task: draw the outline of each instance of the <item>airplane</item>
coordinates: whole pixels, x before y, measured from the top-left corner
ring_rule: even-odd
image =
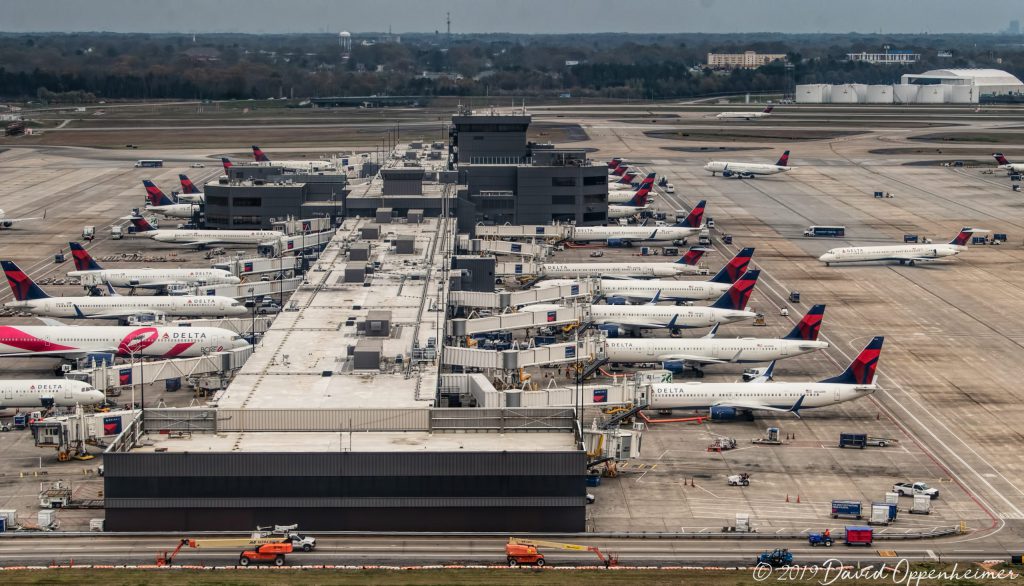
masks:
[[[684,274],[696,274],[700,269],[697,264],[704,253],[710,249],[698,248],[692,248],[675,262],[649,263],[640,262],[628,263],[546,263],[541,265],[540,274],[545,277],[568,277],[572,278],[587,277],[618,277],[631,279],[640,278],[669,277]]]
[[[613,183],[609,185],[608,203],[627,203],[638,191],[646,189],[649,193],[653,188],[655,173],[650,173],[637,184],[628,183]]]
[[[1024,172],[1024,163],[1012,163],[1006,159],[1006,157],[1001,153],[994,153],[993,156],[996,160],[999,168],[1007,170],[1010,173],[1020,173]]]
[[[192,203],[177,203],[164,193],[150,180],[143,180],[147,195],[148,204],[145,209],[148,211],[163,215],[167,217],[182,218],[192,218],[195,207]]]
[[[625,205],[608,205],[607,219],[611,219],[624,218],[633,216],[648,208],[648,198],[650,191],[650,185],[641,187]]]
[[[648,300],[660,293],[660,300],[673,302],[700,301],[717,298],[726,292],[739,277],[745,273],[753,255],[755,248],[745,248],[734,257],[711,279],[704,281],[655,280],[631,280],[601,279],[600,289],[608,304],[624,305],[627,301]]]
[[[86,382],[69,379],[49,379],[43,380],[17,379],[15,380],[0,380],[0,409],[23,409],[61,407],[73,407],[77,405],[95,405],[103,403],[106,398],[104,393]]]
[[[618,203],[627,200],[623,199],[613,200],[613,191],[631,192],[636,190],[638,186],[633,183],[637,176],[635,171],[629,170],[621,177],[616,181],[609,183],[609,202]],[[651,173],[647,175],[653,180],[655,173]],[[625,194],[620,194],[616,196],[622,198]]]
[[[721,112],[714,118],[727,120],[734,119],[750,120],[755,119],[766,118],[770,116],[775,106],[767,106],[762,112]]]
[[[136,227],[136,234],[146,237],[159,242],[201,247],[217,244],[248,245],[258,245],[281,239],[285,236],[283,232],[263,230],[197,230],[193,229],[171,230],[156,229],[144,218],[134,216],[126,218]]]
[[[70,247],[76,270],[69,272],[66,276],[81,278],[87,276],[94,277],[97,282],[102,282],[114,287],[154,289],[163,291],[173,286],[236,284],[240,283],[240,278],[223,269],[205,268],[168,268],[104,269],[95,261],[84,247],[79,242],[69,242]]]
[[[665,306],[657,305],[660,293],[656,294],[649,304],[640,306],[618,305],[590,305],[590,319],[611,338],[626,336],[639,336],[639,330],[668,328],[674,333],[683,328],[702,328],[731,323],[746,319],[753,319],[758,314],[746,310],[747,303],[760,274],[760,270],[749,270],[739,279],[711,306]]]
[[[580,243],[605,241],[609,246],[630,245],[642,242],[672,242],[685,239],[699,234],[703,226],[703,216],[706,205],[706,200],[700,200],[686,217],[680,220],[673,226],[650,227],[644,226],[581,226],[573,227],[570,241]]]
[[[227,329],[208,327],[120,326],[92,326],[54,325],[55,320],[51,320],[51,325],[37,326],[14,326],[0,325],[0,357],[53,357],[71,360],[97,353],[113,353],[122,357],[136,356],[157,358],[192,357],[244,347],[249,345],[240,335]]]
[[[232,298],[223,296],[152,296],[126,297],[117,295],[101,297],[97,296],[80,296],[52,297],[47,294],[12,261],[2,259],[0,263],[16,300],[6,303],[5,307],[29,312],[37,316],[89,319],[123,319],[146,312],[160,312],[169,316],[196,317],[206,316],[215,317],[244,315],[249,312],[242,303]]]
[[[817,382],[707,383],[655,383],[642,390],[639,400],[647,403],[649,409],[669,410],[674,409],[694,409],[707,410],[712,420],[729,420],[749,416],[754,411],[768,411],[776,413],[791,413],[799,417],[800,410],[825,407],[868,396],[876,390],[875,374],[884,340],[880,335],[871,340],[843,373]]]
[[[181,193],[178,194],[178,200],[191,203],[205,203],[205,194],[196,187],[189,177],[183,174],[179,174],[179,179],[182,189]]]
[[[779,339],[764,339],[748,338],[718,339],[713,337],[695,338],[608,338],[605,343],[606,357],[612,362],[628,363],[647,362],[661,362],[664,368],[674,373],[683,373],[688,363],[693,367],[698,377],[703,376],[702,365],[713,364],[766,362],[804,354],[829,347],[829,343],[817,340],[824,311],[825,305],[814,305],[786,337]]]
[[[818,258],[828,266],[834,263],[882,261],[896,260],[902,265],[907,264],[914,266],[916,262],[934,261],[940,258],[956,255],[968,249],[967,244],[972,234],[976,232],[988,232],[985,230],[963,227],[959,233],[947,244],[911,244],[876,246],[832,248]]]
[[[332,171],[337,168],[334,162],[323,160],[303,160],[281,161],[271,161],[269,157],[256,145],[252,145],[252,149],[255,162],[259,164],[264,164],[276,166],[280,166],[292,171],[306,171],[311,172]]]
[[[43,216],[38,217],[18,218],[12,218],[7,216],[6,212],[2,209],[0,209],[0,228],[11,228],[15,223],[45,219],[45,210]]]
[[[789,171],[795,168],[788,165],[790,152],[787,149],[774,165],[753,163],[712,161],[708,163],[703,167],[705,171],[711,172],[714,177],[719,172],[724,177],[752,178],[758,175],[772,175]]]

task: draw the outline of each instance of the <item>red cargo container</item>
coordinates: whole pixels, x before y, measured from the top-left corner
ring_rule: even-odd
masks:
[[[860,545],[871,546],[873,542],[873,528],[865,526],[847,526],[845,529],[845,543],[848,545]]]

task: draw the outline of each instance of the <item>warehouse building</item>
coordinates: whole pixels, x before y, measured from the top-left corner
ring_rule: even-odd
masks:
[[[1014,94],[1024,93],[1024,84],[1015,76],[1005,71],[993,69],[938,69],[919,74],[904,74],[901,78],[901,83],[906,84],[926,86],[934,85],[947,86],[953,88],[966,86],[975,88],[978,96]]]
[[[1004,71],[991,69],[943,69],[930,71],[920,74],[904,74],[901,79],[902,83],[890,85],[869,85],[853,83],[832,85],[828,84],[796,85],[795,103],[821,104],[978,104],[983,98],[1001,96],[1024,94],[1024,83],[1014,76]]]

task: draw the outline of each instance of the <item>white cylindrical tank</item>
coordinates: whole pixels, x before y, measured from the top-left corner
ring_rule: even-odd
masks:
[[[978,89],[971,85],[958,85],[956,86],[952,86],[950,100],[951,103],[979,103]]]
[[[865,102],[875,104],[890,104],[894,102],[893,91],[893,86],[889,85],[871,85],[867,87],[867,92]]]
[[[918,92],[917,99],[917,103],[926,104],[940,104],[949,102],[948,97],[950,93],[950,86],[939,84],[929,85],[921,86]]]
[[[830,94],[831,86],[827,84],[806,84],[804,85],[797,85],[795,89],[795,102],[800,103],[815,104],[828,103],[828,98]]]
[[[846,104],[858,102],[858,96],[853,84],[843,84],[839,85],[834,85],[831,87],[830,98],[831,103],[842,103]]]
[[[910,84],[898,84],[893,86],[893,95],[895,103],[908,104],[916,103],[917,99],[918,91],[921,86]]]

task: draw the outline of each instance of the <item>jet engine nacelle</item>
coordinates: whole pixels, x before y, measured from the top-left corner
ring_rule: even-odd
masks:
[[[674,374],[683,374],[686,366],[685,361],[675,360],[670,361],[663,361],[663,368]]]
[[[729,170],[726,170],[722,171],[722,177],[726,177],[726,178],[734,176],[734,172]]]
[[[129,285],[132,287],[136,287],[142,282],[138,279],[129,279]]]
[[[621,247],[625,245],[622,239],[612,238],[613,239],[608,239],[606,243],[608,247]]]
[[[737,409],[732,407],[720,407],[712,406],[710,409],[710,417],[712,421],[734,420],[738,419],[739,413]]]
[[[40,404],[42,408],[48,409],[54,406],[55,400],[53,397],[40,397]]]
[[[603,324],[597,326],[598,329],[606,334],[608,338],[612,338],[625,337],[629,335],[628,331],[616,325]]]
[[[1,224],[6,228],[9,228],[13,226],[14,222],[9,221],[5,221]]]
[[[606,303],[609,305],[628,305],[626,297],[616,296],[610,296],[606,298]]]

